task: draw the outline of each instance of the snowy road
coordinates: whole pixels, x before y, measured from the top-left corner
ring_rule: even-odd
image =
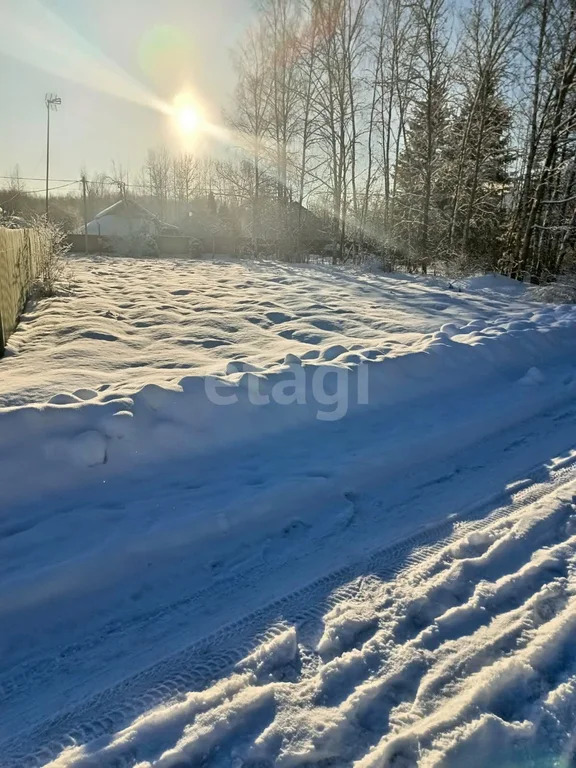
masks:
[[[255,372],[225,365],[222,380],[238,397],[230,407],[210,407],[203,377],[160,380],[141,389],[143,372],[103,370],[104,388],[54,404],[0,409],[0,478],[7,490],[0,516],[0,765],[4,768],[45,765],[236,768],[382,766],[571,766],[576,705],[576,571],[576,316],[573,308],[537,306],[490,294],[455,294],[435,285],[402,285],[405,296],[394,294],[395,279],[368,278],[391,304],[389,329],[359,341],[360,316],[350,317],[347,336],[306,344],[306,352],[263,347],[257,373],[264,392],[298,372],[305,395],[318,371],[344,372],[353,392],[366,365],[371,401],[334,421],[321,420],[309,404],[256,406],[242,395]],[[27,363],[25,347],[2,362],[14,394]],[[70,376],[64,394],[78,384],[78,372],[56,359],[57,376]],[[342,279],[332,298],[342,310],[349,301]],[[27,469],[34,482],[11,485],[8,480]],[[237,361],[254,361],[239,341]],[[32,319],[21,337],[31,338],[39,331]],[[50,382],[38,380],[34,391],[48,391]]]
[[[447,665],[462,664],[462,676],[489,671],[509,654],[522,654],[538,633],[529,628],[535,612],[543,605],[537,630],[559,632],[547,623],[571,616],[572,515],[576,457],[573,452],[576,410],[564,370],[559,370],[532,409],[557,400],[553,409],[484,438],[486,413],[469,419],[457,453],[440,449],[461,414],[446,410],[444,425],[424,438],[423,457],[436,447],[437,461],[417,462],[399,479],[380,457],[365,465],[375,445],[367,445],[351,467],[322,464],[331,486],[328,492],[320,466],[299,501],[314,508],[316,519],[299,509],[279,532],[245,536],[237,547],[210,550],[211,563],[202,566],[171,555],[151,565],[146,577],[126,567],[113,595],[104,590],[105,610],[99,613],[97,593],[82,607],[91,580],[79,579],[81,596],[64,595],[39,612],[37,596],[27,616],[20,596],[18,610],[2,618],[11,627],[13,664],[0,678],[7,715],[1,726],[7,765],[32,765],[20,749],[42,744],[38,765],[57,755],[71,735],[81,744],[127,725],[134,716],[175,695],[189,698],[133,726],[134,733],[105,738],[89,761],[76,752],[64,753],[57,765],[134,765],[147,759],[151,765],[230,765],[231,755],[238,755],[237,765],[308,765],[329,754],[340,758],[333,765],[349,765],[408,726],[443,705],[432,679]],[[191,495],[185,489],[190,467],[172,468],[162,487],[163,504],[182,505]],[[433,734],[411,735],[404,748],[408,756],[429,738],[431,755],[455,725],[440,722]],[[128,511],[144,504],[150,489],[144,484],[136,493],[120,486],[108,491]],[[486,646],[491,617],[501,617],[494,650],[475,662],[476,645]],[[495,705],[472,718],[475,728],[506,728],[489,719],[502,713]],[[48,635],[26,649],[25,630],[39,620]],[[405,765],[485,765],[488,759],[437,763],[431,756],[428,763],[406,759]],[[533,703],[535,712],[555,686],[534,682],[540,692]],[[185,742],[177,759],[159,758],[182,738]],[[395,717],[375,724],[384,699]],[[21,724],[37,722],[33,733],[12,739]],[[279,501],[286,492],[286,481],[266,493]],[[66,605],[75,622],[59,632]],[[529,733],[520,739],[530,754],[536,735]],[[294,468],[287,450],[281,458],[289,475]],[[571,662],[560,671],[557,683],[573,672]],[[366,703],[373,695],[379,702],[371,716]],[[460,748],[465,749],[471,734],[463,729]],[[452,647],[455,636],[467,640],[463,648]],[[426,697],[411,704],[425,682]],[[67,715],[46,718],[46,713],[60,709]],[[426,418],[424,411],[413,414],[415,424]],[[327,521],[321,515],[327,503],[332,511]],[[272,642],[257,652],[260,637]],[[209,686],[223,674],[222,688]],[[208,685],[209,693],[191,696]],[[206,570],[222,572],[207,579]]]

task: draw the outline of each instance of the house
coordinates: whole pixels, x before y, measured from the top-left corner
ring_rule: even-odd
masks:
[[[106,237],[126,237],[136,235],[180,235],[178,228],[163,222],[156,216],[138,203],[127,199],[122,199],[99,213],[87,225],[88,234]]]
[[[328,239],[326,235],[326,224],[314,213],[296,201],[281,200],[271,197],[261,197],[254,206],[254,201],[246,203],[239,208],[239,219],[243,234],[249,237],[254,237],[254,229],[256,225],[256,233],[260,239],[271,244],[278,244],[284,242],[289,249],[298,245],[305,249],[321,247]]]

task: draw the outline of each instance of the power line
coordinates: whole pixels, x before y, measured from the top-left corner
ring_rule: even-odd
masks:
[[[111,180],[103,180],[98,179],[94,180],[88,180],[89,183],[101,184],[111,186],[118,186],[121,184],[125,187],[147,189],[149,185],[132,183],[127,183]],[[0,179],[14,181],[44,181],[44,179],[38,177],[6,176],[0,175]],[[72,180],[68,179],[50,179],[54,182],[64,182],[68,184],[81,183],[83,179],[76,179]],[[43,189],[34,191],[44,191]],[[53,188],[57,189],[58,187]]]
[[[15,194],[10,200],[16,197],[21,194],[33,194],[46,191],[45,188],[34,190],[18,190]],[[80,182],[75,180],[68,183],[53,187],[50,187],[48,191],[56,190],[64,188]],[[4,200],[5,203],[9,201]]]
[[[88,184],[104,185],[108,186],[150,190],[150,184],[142,184],[100,179],[87,180]],[[63,182],[61,185],[49,188],[49,191],[54,190],[61,189],[74,184],[81,184],[83,179],[49,179],[53,182]],[[36,177],[6,176],[0,175],[0,180],[21,181],[45,181],[45,179]],[[45,192],[45,187],[35,190],[30,190],[24,189],[16,193],[15,197],[19,194],[32,194]],[[214,192],[218,196],[225,196],[238,197],[237,193]],[[204,195],[212,191],[209,187],[201,190]]]
[[[34,194],[47,191],[45,188],[34,190],[20,190],[16,192],[9,199],[0,198],[0,203],[5,205],[13,200],[19,196],[23,194]],[[78,183],[75,181],[69,183],[49,188],[48,191],[56,190],[64,188],[72,185]]]
[[[138,187],[145,188],[147,185],[132,183],[127,183],[111,180],[104,180],[96,179],[88,182],[116,186],[121,183],[125,186],[132,187]],[[0,179],[16,181],[44,181],[44,179],[38,177],[8,176],[0,175]],[[81,183],[82,179],[59,179],[51,178],[51,181],[61,182],[65,182],[70,184],[75,183]]]
[[[15,181],[45,181],[45,178],[31,177],[26,177],[11,175],[13,176],[0,176],[0,179]],[[51,179],[51,181],[62,182],[66,182],[70,184],[75,183],[80,183],[81,179],[76,179],[72,180],[68,179]]]
[[[50,191],[60,189],[71,186],[71,185],[75,184],[80,183],[79,181],[75,180],[68,183],[53,187],[50,187],[48,191]],[[42,190],[32,190],[27,193],[31,194],[41,191],[45,191],[45,189],[40,189]]]

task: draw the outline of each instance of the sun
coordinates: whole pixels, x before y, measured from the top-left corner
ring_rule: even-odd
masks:
[[[172,114],[179,131],[186,136],[191,136],[195,134],[200,130],[202,122],[202,118],[200,110],[191,97],[187,94],[180,94],[174,98]]]
[[[182,133],[187,135],[195,133],[198,129],[200,121],[199,115],[196,109],[191,106],[186,106],[179,109],[177,113],[177,120],[178,126]]]

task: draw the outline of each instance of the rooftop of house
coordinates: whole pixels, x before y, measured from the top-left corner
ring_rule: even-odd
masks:
[[[138,203],[128,199],[122,199],[96,214],[94,218],[97,219],[107,216],[118,216],[128,218],[145,218],[151,220],[157,220],[158,217]]]

